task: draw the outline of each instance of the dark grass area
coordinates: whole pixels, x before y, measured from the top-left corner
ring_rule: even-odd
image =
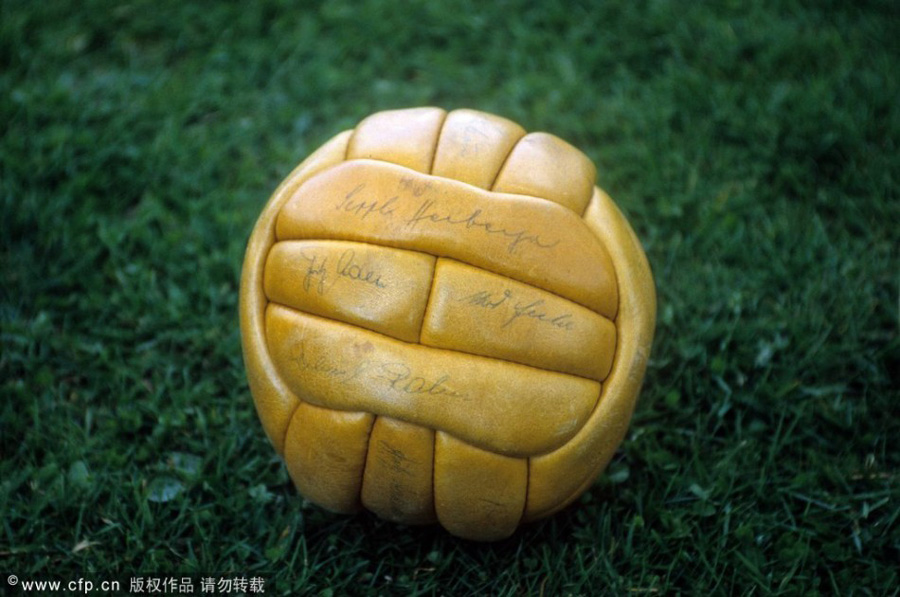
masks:
[[[0,2],[0,350],[0,570],[23,579],[225,574],[266,578],[266,593],[379,594],[897,594],[900,583],[900,107],[900,10],[895,2],[538,3],[520,2],[328,2],[324,3],[38,2]],[[282,177],[317,145],[376,110],[415,105],[476,108],[508,116],[530,130],[548,130],[576,144],[598,163],[599,181],[626,211],[648,251],[659,291],[659,325],[648,377],[632,430],[607,473],[576,505],[495,545],[456,540],[435,528],[400,528],[364,514],[351,518],[329,515],[299,498],[258,425],[244,377],[237,323],[237,287],[244,244],[261,206]]]

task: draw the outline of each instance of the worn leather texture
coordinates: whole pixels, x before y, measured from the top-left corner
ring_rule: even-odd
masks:
[[[350,513],[365,507],[388,520],[412,524],[438,522],[456,536],[486,541],[509,537],[521,523],[548,516],[576,500],[606,466],[625,435],[640,390],[654,333],[656,301],[651,271],[639,241],[617,206],[595,183],[596,168],[584,154],[552,134],[527,132],[509,120],[478,111],[417,108],[376,113],[329,141],[297,167],[276,190],[259,217],[248,244],[241,279],[240,318],[244,356],[250,388],[263,427],[301,494],[329,510]]]

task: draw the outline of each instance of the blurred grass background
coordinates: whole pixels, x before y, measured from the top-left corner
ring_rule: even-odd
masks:
[[[23,578],[227,574],[264,577],[268,594],[836,594],[897,595],[900,579],[900,261],[900,110],[900,5],[892,1],[608,2],[284,2],[0,1],[0,349],[0,569]],[[551,519],[527,526],[507,541],[485,546],[457,540],[437,529],[396,527],[369,516],[335,517],[299,499],[257,422],[244,377],[237,323],[237,288],[244,245],[256,216],[276,184],[311,150],[373,111],[418,105],[473,108],[499,113],[530,129],[551,131],[580,147],[599,165],[599,183],[617,199],[644,243],[659,286],[659,325],[645,389],[630,433],[607,473],[577,504]]]

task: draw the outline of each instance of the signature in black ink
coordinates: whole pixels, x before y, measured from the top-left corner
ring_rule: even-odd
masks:
[[[469,305],[493,310],[505,304],[511,305],[513,312],[501,327],[505,329],[521,317],[532,319],[548,324],[558,329],[569,331],[575,328],[571,313],[566,313],[556,316],[550,315],[542,307],[544,300],[536,300],[529,303],[519,301],[512,305],[513,295],[510,290],[504,290],[501,295],[484,290],[459,298],[458,301]]]
[[[574,329],[574,323],[571,319],[571,313],[566,313],[556,316],[549,315],[540,307],[544,304],[544,300],[537,300],[527,304],[519,302],[515,305],[513,314],[501,327],[505,328],[514,322],[520,317],[524,317],[548,324],[556,328],[568,331]]]
[[[307,354],[306,343],[298,342],[291,347],[290,360],[301,370],[314,372],[335,379],[341,383],[347,383],[363,374],[373,363],[367,359],[361,360],[351,367],[344,367],[336,364],[325,355],[321,354],[314,356]]]
[[[539,235],[526,230],[513,231],[499,227],[491,221],[484,218],[481,209],[476,209],[464,217],[455,217],[455,214],[437,212],[434,208],[435,201],[427,200],[421,203],[415,214],[405,222],[408,227],[413,228],[423,221],[429,221],[435,223],[442,223],[455,226],[463,226],[467,229],[477,228],[482,230],[487,234],[496,234],[511,239],[507,247],[507,252],[511,254],[515,253],[521,243],[529,243],[540,249],[547,249],[552,248],[559,244],[559,239],[552,242],[545,242]]]
[[[391,388],[400,392],[411,395],[422,395],[456,397],[463,397],[463,394],[452,389],[445,385],[451,378],[447,375],[443,375],[435,380],[430,380],[413,374],[409,366],[402,363],[382,363],[375,377],[387,381]]]
[[[410,476],[413,474],[408,465],[417,465],[418,463],[409,457],[400,449],[383,440],[379,440],[378,446],[379,460],[383,463],[389,466],[391,470],[399,474]]]
[[[367,359],[363,359],[349,366],[336,363],[334,359],[323,353],[315,354],[308,351],[306,345],[302,340],[291,345],[290,359],[299,370],[314,373],[334,379],[339,383],[345,384],[364,376],[368,379],[385,380],[392,389],[407,395],[416,396],[420,395],[465,398],[465,394],[450,387],[450,375],[442,375],[436,379],[429,379],[414,374],[409,366],[400,362],[389,362]]]
[[[356,195],[365,188],[365,183],[361,183],[344,196],[344,197],[335,207],[336,210],[345,212],[357,216],[363,220],[374,213],[384,217],[392,217],[396,208],[395,203],[399,200],[399,196],[394,196],[384,201],[375,200],[367,201],[363,199],[355,199]]]
[[[491,293],[487,291],[480,291],[459,299],[459,301],[470,305],[491,309],[495,309],[503,304],[512,297],[512,293],[508,290],[504,290],[502,296],[498,299]]]
[[[315,283],[315,290],[321,295],[324,294],[326,289],[325,284],[327,276],[327,272],[326,265],[327,259],[323,259],[319,261],[319,255],[308,256],[304,253],[301,253],[301,257],[308,262],[308,266],[304,277],[303,286],[304,290],[308,293]]]
[[[376,271],[358,263],[355,258],[355,252],[351,249],[347,249],[341,255],[338,261],[337,268],[338,275],[352,280],[369,284],[377,288],[382,289],[387,286],[381,279],[381,275]]]
[[[387,285],[382,280],[381,274],[376,270],[366,266],[357,261],[355,252],[351,249],[346,249],[338,259],[336,269],[337,276],[358,282],[366,283],[379,289],[384,289]],[[328,288],[326,283],[329,275],[327,257],[320,260],[319,256],[315,254],[311,256],[301,252],[301,256],[308,264],[304,278],[303,287],[307,293],[314,288],[319,295],[323,295]]]

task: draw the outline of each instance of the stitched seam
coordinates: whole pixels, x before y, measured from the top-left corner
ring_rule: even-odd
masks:
[[[453,259],[458,261],[485,271],[499,275],[548,292],[566,300],[582,306],[603,317],[615,322],[615,315],[611,318],[580,302],[571,298],[562,295],[552,290],[539,287],[529,282],[519,278],[513,275],[509,275],[482,267],[469,262],[455,256],[443,255],[401,246],[398,244],[391,244],[388,242],[377,242],[361,240],[347,236],[333,235],[329,237],[327,234],[314,238],[280,238],[276,236],[274,244],[278,242],[294,240],[334,240],[356,242],[363,244],[369,244],[374,246],[412,251],[430,255],[437,258],[442,257]],[[545,198],[534,195],[530,195],[519,193],[498,193],[503,195],[523,197],[545,201],[562,207],[578,217],[578,214],[572,210],[560,204]],[[372,158],[355,158],[353,159],[344,161],[370,161],[390,164],[410,171],[421,175],[422,173],[402,165],[396,164],[387,160]],[[603,249],[608,254],[606,247],[606,243],[596,235],[589,227],[588,229],[591,235],[596,239]],[[484,192],[485,190],[467,183],[453,179],[447,178],[447,180],[453,180]],[[353,137],[351,136],[348,142],[346,151],[349,151],[349,147]],[[579,219],[584,223],[584,214]],[[489,192],[495,192],[492,188],[486,190]],[[590,199],[587,205],[590,206]],[[518,141],[513,148],[518,145]],[[432,176],[430,173],[426,176]],[[588,210],[586,206],[585,213]],[[616,313],[618,315],[618,307]],[[513,152],[510,149],[510,154]]]
[[[452,352],[477,357],[484,358],[515,365],[519,365],[540,371],[551,373],[555,373],[581,379],[602,385],[607,378],[600,380],[569,372],[535,366],[505,358],[471,352],[463,349],[453,348],[448,348],[420,343],[420,346],[442,350],[446,350]]]
[[[515,149],[521,141],[528,133],[526,132],[515,141],[506,155],[499,168],[495,174],[488,188],[492,193],[499,178],[506,166],[508,161]],[[548,201],[546,198],[541,197],[536,197]]]
[[[432,454],[432,479],[431,484],[432,502],[432,506],[434,514],[434,519],[442,526],[444,526],[438,513],[437,494],[436,489],[437,467],[437,446],[438,442],[437,440],[438,430],[432,428],[433,435]]]
[[[616,281],[617,294],[616,313],[612,318],[607,318],[615,324],[619,315],[622,311],[623,293],[619,290],[620,284],[620,279],[617,270],[617,266],[610,252],[607,249],[607,253],[613,266],[613,274]],[[587,204],[584,211],[580,217],[584,222],[588,210],[593,200],[594,195],[594,191],[602,191],[599,187],[595,185],[592,191],[592,195]],[[588,229],[603,247],[606,251],[606,242],[592,229],[588,225]],[[618,347],[618,340],[616,344]]]
[[[385,248],[389,248],[417,252],[437,258],[451,259],[483,271],[507,278],[526,285],[537,290],[549,293],[559,298],[578,305],[614,323],[615,317],[611,318],[580,302],[549,289],[537,286],[532,283],[512,275],[488,269],[455,256],[443,255],[417,249],[413,249],[388,242],[363,241],[349,236],[341,236],[336,234],[329,237],[323,235],[316,238],[288,238],[280,239],[276,242],[284,242],[301,240],[328,241],[338,241],[353,242]],[[619,300],[617,296],[617,306]]]
[[[431,514],[434,521],[438,521],[437,513],[436,494],[435,490],[436,458],[437,430],[433,428],[425,427],[427,429],[431,432],[432,459],[431,472]]]
[[[416,342],[409,342],[368,328],[329,317],[307,312],[297,308],[281,304],[273,301],[272,303],[286,310],[307,316],[326,320],[338,324],[350,327],[380,336],[387,339],[402,343],[409,346],[419,346],[435,350],[458,354],[465,354],[480,359],[511,364],[547,373],[554,373],[580,379],[598,384],[603,386],[603,382],[575,374],[548,369],[522,363],[498,357],[477,354],[458,349],[427,345]]]
[[[445,110],[443,114],[433,148],[430,162],[429,167],[427,173],[430,175],[433,171],[436,158],[437,152],[443,132],[447,117],[449,113]]]
[[[298,402],[291,412],[291,414],[288,418],[288,423],[285,428],[284,434],[282,440],[282,458],[286,463],[287,443],[288,433],[299,408],[305,403],[298,398]]]
[[[480,443],[476,443],[471,439],[466,438],[447,430],[422,423],[409,421],[394,414],[378,412],[374,410],[362,410],[358,407],[342,408],[315,402],[304,402],[304,404],[324,410],[340,413],[370,414],[375,418],[386,417],[406,424],[423,428],[436,433],[440,432],[459,441],[483,451],[513,459],[522,459],[535,458],[550,454],[558,450],[574,439],[587,423],[593,412],[589,413],[584,424],[565,442],[556,446],[543,451],[531,453],[514,453],[502,451],[497,448]],[[592,408],[596,409],[599,403],[599,399]]]
[[[286,462],[286,449],[289,430],[294,417],[304,401],[299,397],[289,388],[288,388],[281,375],[276,368],[276,374],[280,382],[285,385],[286,391],[297,401],[287,418],[287,422],[281,440],[281,452],[282,460]],[[266,305],[263,311],[263,320],[261,323],[261,333],[264,339],[263,348],[269,361],[274,365],[270,352],[268,342],[268,336],[265,323],[265,315],[273,301],[269,301],[266,296]],[[265,298],[265,291],[263,288],[261,292]]]
[[[525,487],[522,511],[516,524],[516,529],[522,524],[526,514],[531,480],[531,463],[532,457],[530,456],[525,458],[526,466],[526,472]]]
[[[385,159],[376,157],[367,156],[345,159],[348,162],[365,161],[383,163],[406,169],[419,175],[430,176],[443,180],[449,180],[459,184],[465,185],[483,192],[495,193],[501,195],[516,197],[522,197],[547,202],[565,209],[577,217],[578,213],[565,205],[542,196],[520,192],[494,191],[493,188],[483,188],[455,178],[436,175],[427,172],[423,172],[395,162]],[[317,175],[326,172],[324,171],[317,173]],[[496,182],[496,176],[492,185]]]
[[[443,258],[437,257],[434,262],[430,284],[428,295],[425,308],[423,312],[422,320],[420,322],[418,336],[418,343],[423,346],[422,337],[424,329],[424,324],[428,317],[429,310],[431,306],[434,292],[438,262]]]
[[[274,301],[270,301],[270,303],[290,311],[301,314],[319,318],[335,323],[353,327],[353,328],[365,331],[413,346],[429,346],[416,342],[411,342],[355,323],[345,321],[331,316],[310,312],[294,306]],[[432,347],[436,349],[441,347]]]
[[[355,411],[373,415],[372,421],[368,428],[366,440],[366,446],[362,461],[362,465],[360,473],[359,492],[357,500],[361,507],[365,507],[362,500],[364,483],[365,483],[365,472],[367,468],[371,440],[373,433],[375,424],[380,416],[376,414],[363,411]]]
[[[357,123],[357,126],[352,129],[352,132],[348,139],[346,144],[344,148],[344,152],[343,161],[348,161],[349,151],[350,151],[350,147],[354,140],[357,133],[359,123]]]
[[[600,188],[595,185],[592,185],[589,192],[589,196],[587,200],[584,205],[584,207],[581,211],[581,213],[576,212],[573,210],[571,210],[583,220],[593,198],[595,188]]]

